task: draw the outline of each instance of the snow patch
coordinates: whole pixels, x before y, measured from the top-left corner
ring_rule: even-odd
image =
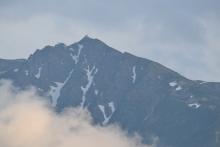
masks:
[[[60,92],[64,85],[64,83],[59,82],[55,82],[56,86],[57,87],[53,86],[50,86],[50,90],[48,94],[51,96],[52,100],[52,106],[55,107],[57,103],[57,101],[60,95]]]
[[[81,51],[83,47],[83,45],[78,44],[78,53],[75,55],[74,55],[71,53],[70,55],[75,63],[76,65],[78,63]]]
[[[84,70],[86,73],[88,83],[87,83],[85,87],[81,86],[82,93],[82,97],[81,108],[83,108],[86,100],[86,95],[92,84],[93,83],[94,77],[98,71],[98,70],[94,65],[91,69],[90,66],[89,66],[85,69]]]
[[[74,51],[74,49],[73,48],[69,48],[70,51]]]
[[[203,81],[199,84],[205,84],[209,82]]]
[[[132,83],[135,83],[136,79],[136,66],[133,66],[132,71],[132,77],[131,75],[132,79]]]
[[[179,85],[176,89],[176,91],[182,90],[182,87],[180,86]]]
[[[17,72],[20,70],[17,68],[12,71]]]
[[[70,79],[73,72],[73,69],[72,69],[69,74],[68,76],[63,83],[59,82],[55,82],[56,86],[50,86],[50,90],[48,94],[52,99],[52,105],[54,108],[57,104],[57,101],[60,95],[60,93],[62,89],[69,80]]]
[[[95,95],[98,95],[99,93],[99,91],[97,89],[94,91]]]
[[[188,104],[188,106],[196,109],[200,107],[201,105],[197,103],[191,103],[193,104]]]
[[[25,70],[25,75],[28,76],[29,75],[29,71],[27,70]]]
[[[116,109],[115,110],[114,102],[110,102],[109,104],[108,102],[108,105],[111,109],[112,113],[114,113]]]
[[[103,115],[104,119],[105,120],[101,123],[104,125],[106,125],[108,123],[115,111],[116,110],[113,102],[109,102],[111,103],[108,103],[108,107],[109,106],[111,110],[111,113],[108,117],[105,111],[105,106],[101,105],[98,105],[99,108]]]
[[[172,81],[174,82],[170,82],[169,85],[171,87],[175,87],[175,90],[178,91],[182,90],[182,87],[179,85],[178,84],[176,81]]]
[[[177,84],[177,82],[175,81],[171,82],[168,84],[172,87],[175,87]]]
[[[34,76],[38,79],[39,79],[41,75],[42,67],[39,67],[38,69],[38,73]]]
[[[41,88],[37,88],[39,92],[40,91],[42,92],[45,91]]]

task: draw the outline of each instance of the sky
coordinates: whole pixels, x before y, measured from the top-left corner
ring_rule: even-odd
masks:
[[[103,41],[112,47],[124,52],[129,52],[135,55],[156,61],[170,68],[191,79],[195,80],[216,81],[220,82],[220,11],[220,0],[138,0],[46,0],[0,0],[0,58],[14,59],[17,58],[26,58],[38,48],[42,48],[47,45],[53,45],[59,42],[63,42],[67,44],[71,44],[80,40],[83,36],[88,35],[93,38],[97,38]]]

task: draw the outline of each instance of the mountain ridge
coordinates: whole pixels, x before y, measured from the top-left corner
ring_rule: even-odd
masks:
[[[4,73],[0,74],[0,79],[9,79],[13,81],[16,86],[24,89],[31,85],[36,87],[39,94],[47,97],[58,112],[62,111],[65,108],[79,106],[89,110],[96,124],[106,125],[116,123],[131,134],[137,133],[141,135],[144,143],[151,143],[156,138],[160,139],[158,146],[191,147],[199,146],[204,147],[212,146],[215,147],[219,146],[218,135],[220,131],[220,109],[220,83],[197,81],[191,80],[168,68],[156,62],[150,60],[135,56],[129,53],[123,53],[107,45],[103,41],[86,36],[80,41],[67,46],[61,42],[53,46],[46,46],[42,49],[36,51],[20,64],[16,62],[16,66],[5,65],[8,70]],[[3,71],[3,66],[0,66],[0,71]]]

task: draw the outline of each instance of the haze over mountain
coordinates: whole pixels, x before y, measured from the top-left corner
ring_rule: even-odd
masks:
[[[69,107],[76,107],[87,108],[90,112],[92,117],[96,123],[104,126],[115,123],[121,126],[124,130],[128,131],[131,135],[137,133],[143,137],[143,142],[151,144],[157,138],[159,141],[158,146],[165,147],[220,147],[220,83],[197,81],[191,80],[164,66],[156,62],[135,56],[127,52],[123,53],[107,45],[102,41],[85,36],[80,41],[70,45],[66,45],[62,43],[57,44],[54,46],[46,46],[42,49],[39,49],[26,59],[6,60],[0,59],[0,79],[8,79],[12,80],[14,85],[22,89],[26,89],[30,86],[36,87],[39,94],[46,97],[50,100],[52,105],[58,113]]]

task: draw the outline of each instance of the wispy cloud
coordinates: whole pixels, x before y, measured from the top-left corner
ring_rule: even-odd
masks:
[[[139,136],[132,137],[128,137],[126,133],[116,126],[111,126],[103,127],[96,125],[92,125],[92,119],[88,111],[80,109],[69,109],[62,113],[63,114],[58,114],[53,111],[47,103],[44,98],[40,97],[36,95],[33,89],[32,90],[20,92],[16,89],[7,81],[1,81],[0,86],[0,94],[1,92],[0,101],[0,146],[5,147],[51,147],[49,146],[58,147],[68,147],[72,146],[79,147],[144,147],[150,147],[150,145],[143,145],[140,140]],[[156,145],[151,145],[152,147]]]

